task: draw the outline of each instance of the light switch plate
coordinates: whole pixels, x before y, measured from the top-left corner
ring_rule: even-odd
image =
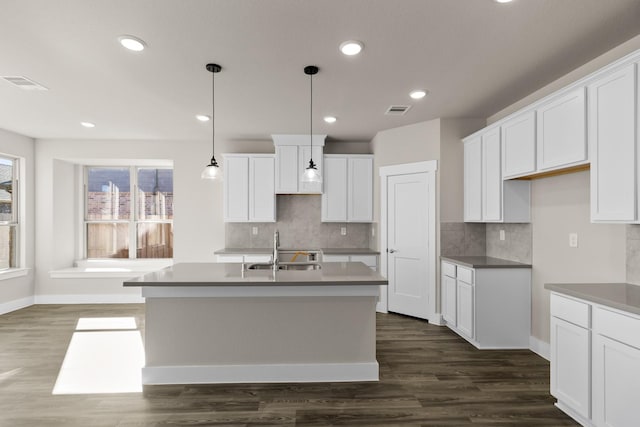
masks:
[[[258,228],[257,226],[253,226],[252,229],[252,233],[253,235],[257,235],[258,233]]]
[[[505,230],[500,230],[499,233],[499,239],[502,241],[506,240],[505,239]]]
[[[577,248],[578,246],[578,234],[576,233],[570,233],[569,236],[569,247]]]

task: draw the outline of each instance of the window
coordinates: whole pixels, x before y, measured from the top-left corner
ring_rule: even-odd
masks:
[[[87,167],[85,175],[85,237],[86,258],[173,258],[173,170],[168,168],[138,167]]]
[[[18,172],[18,160],[5,157],[0,157],[0,270],[18,267],[17,257],[18,227],[18,214],[17,210],[18,190],[17,180]]]

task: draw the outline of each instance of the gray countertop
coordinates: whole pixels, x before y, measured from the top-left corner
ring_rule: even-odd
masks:
[[[497,258],[482,256],[445,256],[441,256],[441,260],[447,261],[473,268],[531,268],[531,265]]]
[[[367,248],[321,248],[322,254],[335,255],[378,255],[381,253],[378,251]]]
[[[140,287],[151,286],[250,286],[261,285],[284,286],[333,285],[388,285],[387,279],[372,270],[361,262],[349,262],[347,263],[320,263],[322,269],[307,271],[277,271],[274,276],[273,270],[245,270],[242,263],[179,263],[167,268],[138,277],[124,281],[124,286],[136,286]]]
[[[626,283],[581,283],[559,284],[550,283],[545,285],[545,289],[577,298],[640,315],[640,286]]]

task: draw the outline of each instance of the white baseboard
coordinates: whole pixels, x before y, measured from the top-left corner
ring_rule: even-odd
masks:
[[[15,300],[0,304],[0,315],[31,306],[34,304],[34,296],[23,298]]]
[[[550,344],[540,340],[534,336],[530,336],[529,345],[530,350],[549,361],[550,359]]]
[[[142,368],[142,383],[146,385],[171,384],[196,384],[233,383],[311,382],[377,381],[378,381],[379,367],[378,362],[368,363],[338,363],[316,364],[287,364],[223,365],[187,366],[159,366]]]
[[[436,313],[428,319],[429,323],[438,326],[445,326],[445,322],[441,314],[442,313]]]
[[[145,299],[139,295],[129,294],[66,294],[54,295],[35,295],[35,304],[103,304],[126,303],[144,303]]]

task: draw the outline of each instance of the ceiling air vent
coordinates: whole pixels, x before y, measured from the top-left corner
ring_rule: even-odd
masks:
[[[4,76],[1,78],[22,89],[27,90],[38,90],[45,91],[49,89],[25,77],[21,76]]]
[[[389,107],[385,113],[385,115],[403,115],[407,112],[410,107],[411,106],[401,105],[393,105]]]

